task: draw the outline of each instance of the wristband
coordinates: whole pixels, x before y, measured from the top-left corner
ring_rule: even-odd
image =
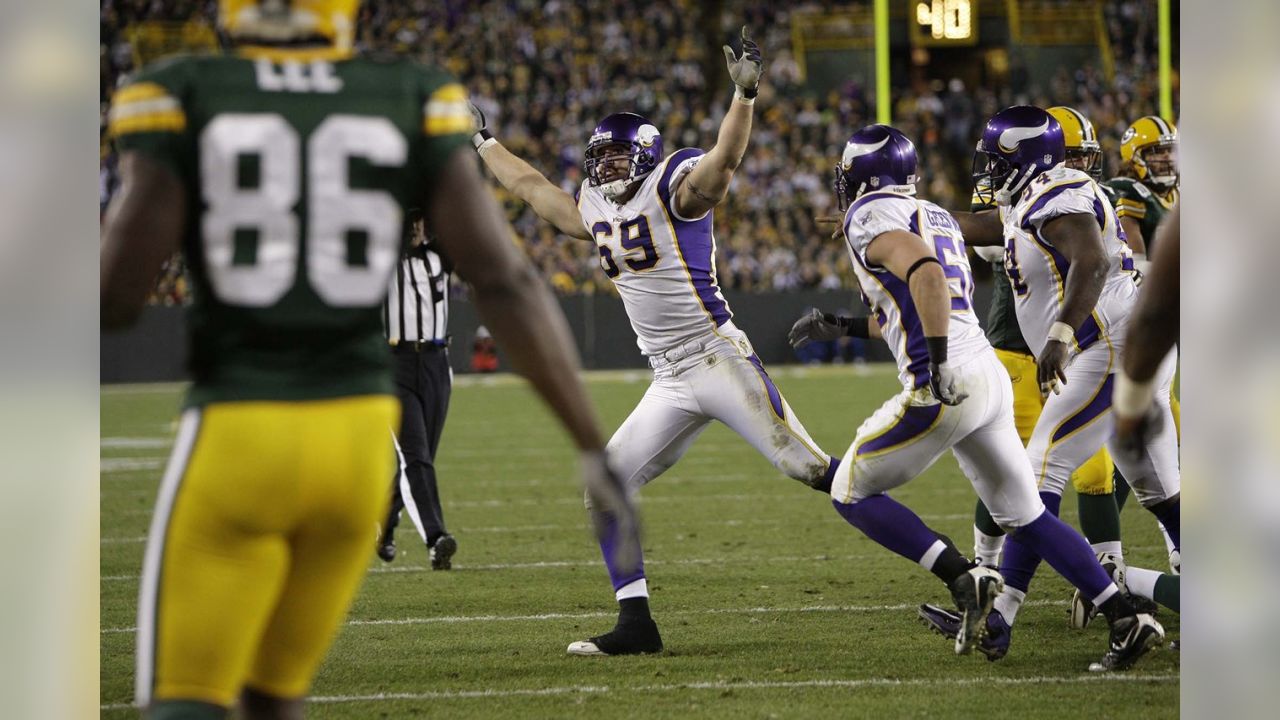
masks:
[[[753,105],[758,92],[758,86],[749,89],[745,89],[740,86],[735,85],[735,99],[740,102],[747,105]]]
[[[925,341],[930,362],[937,365],[941,365],[947,363],[948,339],[945,335],[935,337],[926,337]]]
[[[1074,342],[1075,336],[1075,332],[1071,326],[1061,321],[1057,321],[1051,326],[1047,336],[1049,340],[1055,340],[1060,342],[1069,346]]]
[[[1122,370],[1116,374],[1112,403],[1112,408],[1116,415],[1123,417],[1139,417],[1145,414],[1151,405],[1154,395],[1154,380],[1139,382],[1132,379]]]
[[[474,148],[478,151],[497,142],[493,137],[492,133],[486,128],[482,128],[473,134],[471,138]]]

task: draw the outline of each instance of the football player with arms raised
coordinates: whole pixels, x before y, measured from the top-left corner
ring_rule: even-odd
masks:
[[[466,143],[474,129],[464,89],[441,71],[405,60],[352,57],[351,44],[358,0],[221,0],[218,23],[236,47],[227,55],[178,58],[145,68],[114,95],[108,126],[121,151],[122,186],[106,215],[101,252],[101,321],[105,330],[126,327],[137,318],[165,260],[181,249],[193,280],[193,302],[188,312],[193,379],[148,536],[139,601],[136,698],[151,719],[224,718],[236,703],[247,718],[299,718],[311,681],[365,573],[370,533],[386,511],[392,460],[385,436],[400,423],[379,310],[402,247],[406,207],[424,206],[429,227],[461,276],[471,282],[486,323],[564,423],[581,451],[588,494],[625,528],[635,524],[620,483],[609,474],[595,415],[576,373],[579,365],[567,324],[530,264],[508,241],[510,231],[487,192]],[[619,564],[638,563],[638,546],[621,550]]]
[[[685,147],[665,156],[660,130],[640,115],[624,112],[606,116],[593,131],[586,148],[585,179],[574,197],[504,147],[483,127],[473,139],[480,156],[501,183],[565,235],[596,244],[602,268],[618,290],[640,347],[653,369],[653,381],[641,401],[609,441],[609,453],[628,488],[634,492],[672,466],[713,419],[722,422],[744,438],[784,474],[824,493],[829,489],[837,460],[823,452],[813,441],[762,366],[746,335],[736,327],[716,277],[713,208],[723,200],[747,147],[763,59],[743,27],[741,57],[725,46],[724,51],[735,91],[711,151]],[[613,541],[601,547],[621,613],[613,631],[569,645],[569,654],[610,655],[657,652],[664,646],[650,613],[645,572],[622,572],[615,562]]]
[[[1062,126],[1040,107],[1020,106],[1000,111],[987,123],[974,158],[975,186],[998,203],[1005,247],[1005,270],[1013,290],[1017,318],[1027,342],[1037,359],[1037,380],[1047,398],[1027,449],[1044,504],[1056,515],[1064,486],[1073,473],[1107,441],[1110,431],[1110,397],[1125,329],[1137,291],[1137,275],[1115,213],[1102,190],[1087,173],[1066,166]],[[1122,460],[1112,453],[1114,462],[1130,480],[1141,503],[1165,524],[1176,544],[1179,540],[1179,473],[1176,441],[1170,420],[1165,431],[1147,439],[1140,457]],[[1006,587],[988,621],[993,635],[1006,637],[1003,647],[989,654],[1002,657],[1008,646],[1008,636],[1040,557],[1015,535],[1006,545],[1000,568]],[[977,241],[990,241],[991,212],[960,217]],[[1166,412],[1175,359],[1171,356],[1155,379],[1163,393],[1157,405]]]
[[[1112,622],[1111,644],[1101,663],[1114,670],[1128,667],[1163,637],[1163,630],[1150,616],[1136,612],[1093,555],[1085,540],[1047,509],[1037,493],[1033,473],[1014,426],[1011,381],[983,333],[971,305],[973,281],[959,224],[948,211],[916,196],[916,150],[909,139],[893,127],[874,124],[855,133],[845,145],[835,180],[840,206],[846,206],[843,233],[864,298],[896,360],[903,389],[863,423],[837,469],[831,491],[836,511],[875,542],[929,570],[947,585],[960,612],[954,630],[956,653],[965,655],[982,639],[984,652],[1008,638],[986,636],[988,616],[1003,584],[998,572],[968,562],[948,540],[926,526],[918,515],[886,494],[923,473],[949,449],[999,524],[1021,542],[1043,553],[1053,567],[1095,601]],[[797,347],[810,339],[845,334],[869,337],[870,319],[842,318],[813,311],[796,321],[789,340]]]

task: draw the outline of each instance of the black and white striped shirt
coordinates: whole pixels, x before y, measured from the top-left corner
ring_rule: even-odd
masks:
[[[424,342],[444,346],[448,336],[448,304],[450,273],[442,258],[425,244],[409,249],[397,266],[383,310],[384,330],[389,343],[395,345],[401,342]]]

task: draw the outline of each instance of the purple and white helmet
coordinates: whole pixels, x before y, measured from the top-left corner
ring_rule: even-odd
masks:
[[[662,139],[657,128],[645,118],[635,113],[624,112],[608,115],[595,127],[588,143],[584,160],[584,170],[591,186],[599,188],[606,197],[611,199],[625,192],[634,182],[645,177],[655,169],[664,157]],[[613,164],[625,157],[629,162],[628,170],[624,173],[615,168]]]
[[[995,202],[1001,205],[1009,205],[1034,178],[1065,160],[1064,134],[1060,124],[1046,111],[1036,106],[1014,106],[1005,109],[990,118],[984,129],[973,159],[972,172],[977,200],[986,203]]]
[[[885,125],[877,124],[868,126],[854,133],[845,144],[840,161],[836,167],[834,187],[839,207],[843,209],[865,192],[893,187],[913,193],[916,180],[917,158],[915,146],[907,136],[895,128]]]

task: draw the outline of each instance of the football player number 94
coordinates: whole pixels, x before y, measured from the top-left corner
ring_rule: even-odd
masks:
[[[305,179],[307,225],[306,276],[313,290],[325,303],[337,307],[359,307],[379,304],[384,296],[388,274],[397,259],[401,242],[402,208],[389,192],[351,189],[348,182],[349,159],[356,156],[378,167],[402,167],[408,159],[408,144],[403,134],[386,118],[348,115],[330,115],[306,138],[306,178],[302,177],[303,138],[281,115],[273,113],[225,114],[213,118],[199,137],[203,199],[207,209],[201,219],[205,261],[214,293],[227,305],[266,307],[277,303],[296,283],[301,243],[299,217],[295,211]],[[256,249],[252,262],[237,261],[235,236],[242,229],[256,234]],[[241,157],[257,157],[259,172],[257,187],[241,188],[238,178]],[[348,260],[347,234],[355,232],[366,238],[363,264],[353,265]]]

